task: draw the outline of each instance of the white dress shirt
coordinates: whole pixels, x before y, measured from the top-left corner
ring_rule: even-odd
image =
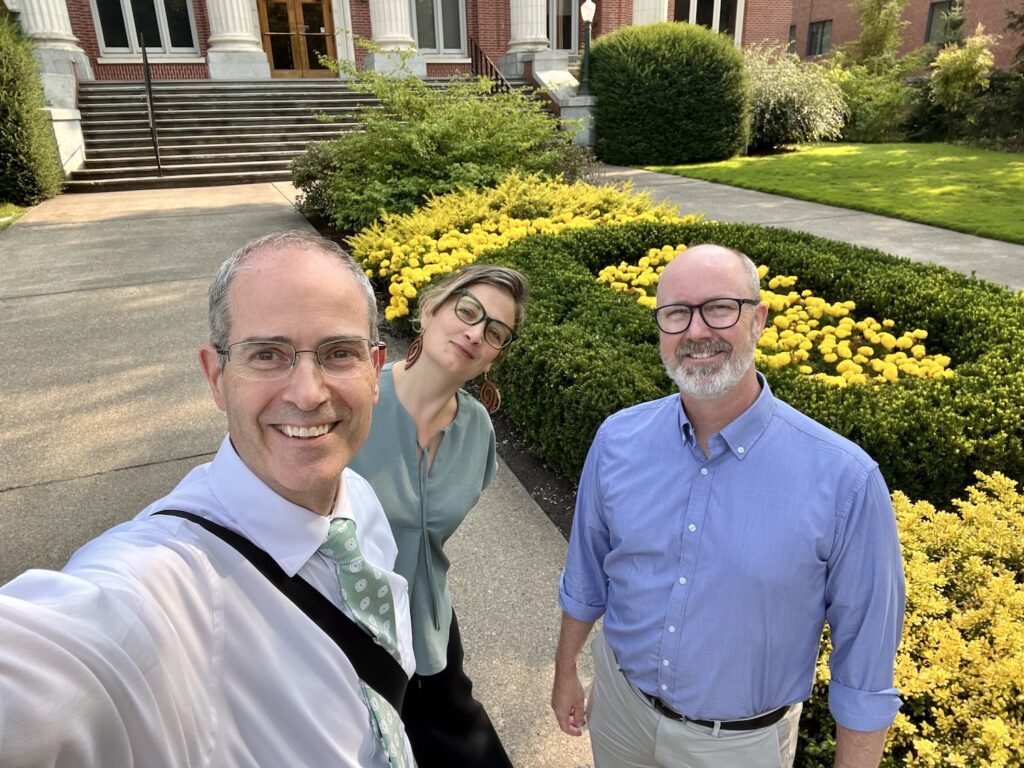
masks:
[[[113,528],[77,551],[62,572],[31,570],[0,588],[0,764],[1,768],[227,766],[315,767],[388,766],[387,755],[374,737],[356,672],[336,644],[229,545],[195,524],[180,518],[150,514],[165,508],[197,513],[240,533],[270,554],[289,575],[297,573],[340,607],[342,603],[331,562],[317,551],[327,534],[330,520],[282,499],[251,473],[226,438],[213,461],[192,470],[171,494],[147,508],[136,519]],[[355,519],[359,544],[367,561],[384,570],[395,596],[398,644],[407,675],[415,671],[406,581],[391,571],[397,552],[388,522],[370,486],[358,475],[346,469],[332,516]]]

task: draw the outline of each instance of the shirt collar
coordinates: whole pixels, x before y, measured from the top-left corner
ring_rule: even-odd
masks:
[[[211,464],[209,474],[211,491],[219,500],[232,527],[273,557],[289,576],[294,575],[312,556],[326,538],[331,518],[338,516],[352,517],[350,500],[342,476],[334,509],[329,517],[322,516],[286,500],[271,489],[246,466],[232,446],[229,436],[225,438]]]
[[[742,460],[765,431],[770,421],[774,408],[774,397],[767,382],[761,373],[757,372],[757,379],[760,386],[760,393],[752,405],[718,433],[726,445],[736,458]],[[694,430],[686,415],[681,398],[676,398],[681,437],[686,444],[693,445],[695,441]]]

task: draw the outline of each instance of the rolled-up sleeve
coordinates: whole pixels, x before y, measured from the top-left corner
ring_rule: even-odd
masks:
[[[601,445],[604,431],[603,427],[595,437],[588,454],[580,480],[566,564],[559,583],[559,602],[561,609],[576,620],[588,622],[595,621],[604,614],[607,597],[607,580],[603,567],[604,559],[610,548],[608,530],[604,521],[600,483]]]
[[[830,660],[829,710],[838,724],[851,730],[876,731],[890,726],[901,705],[900,693],[894,686],[894,661],[902,631],[905,602],[905,582],[895,517],[889,493],[879,470],[875,467],[867,472],[859,486],[854,489],[837,533],[836,546],[830,559],[826,595],[828,605],[826,614],[833,646]]]

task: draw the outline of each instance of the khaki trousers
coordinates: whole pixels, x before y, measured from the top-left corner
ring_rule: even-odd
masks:
[[[602,633],[597,633],[592,643],[595,675],[589,724],[595,768],[793,768],[801,704],[797,704],[776,724],[752,731],[719,731],[716,735],[711,728],[668,718],[658,713],[635,687],[630,684],[620,669]]]

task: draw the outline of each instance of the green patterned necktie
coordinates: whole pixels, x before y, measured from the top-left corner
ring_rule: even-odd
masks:
[[[381,571],[365,561],[357,542],[355,521],[344,518],[336,518],[331,521],[329,533],[319,551],[332,559],[342,596],[358,624],[381,646],[401,663],[397,643],[395,610],[389,584]],[[391,704],[370,687],[361,682],[362,691],[370,710],[375,734],[387,752],[390,766],[394,768],[410,768],[406,755],[404,730],[399,715]]]

